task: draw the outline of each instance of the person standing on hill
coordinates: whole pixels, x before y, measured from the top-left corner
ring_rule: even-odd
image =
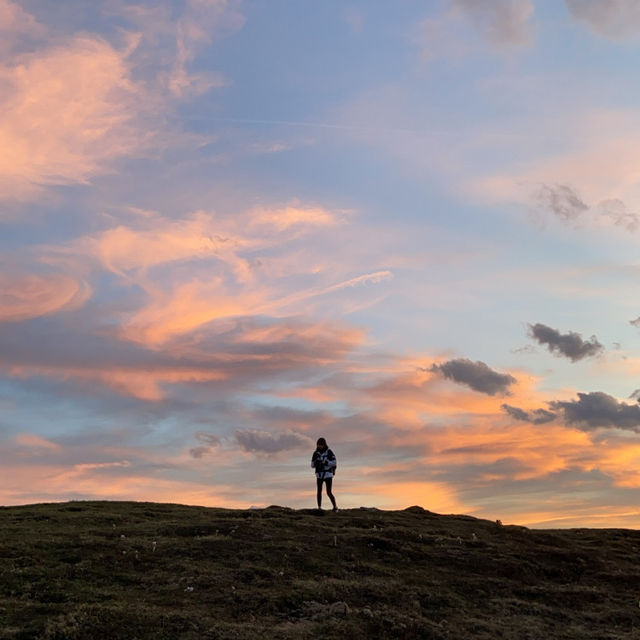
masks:
[[[317,485],[317,501],[318,509],[321,509],[322,497],[322,488],[323,482],[326,486],[326,492],[333,506],[333,511],[337,513],[338,509],[332,490],[332,483],[335,473],[337,465],[336,455],[328,447],[325,437],[317,439],[317,447],[311,459],[311,467],[315,469]]]

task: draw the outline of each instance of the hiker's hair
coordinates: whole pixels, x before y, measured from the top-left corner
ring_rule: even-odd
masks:
[[[317,442],[317,446],[327,446],[327,442],[326,442],[325,438],[321,437],[322,438],[318,438]]]

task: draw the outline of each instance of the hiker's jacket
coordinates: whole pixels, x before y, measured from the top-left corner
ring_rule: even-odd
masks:
[[[319,479],[326,479],[333,478],[333,471],[337,464],[336,457],[330,448],[324,451],[316,450],[313,454],[311,461],[311,467],[316,469],[316,477]],[[317,467],[316,464],[317,460],[322,464]]]

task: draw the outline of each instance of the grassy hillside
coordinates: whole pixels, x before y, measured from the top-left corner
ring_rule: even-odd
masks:
[[[262,510],[228,510],[153,503],[77,502],[0,509],[0,639],[144,639],[311,638],[532,639],[640,639],[640,531],[573,529],[538,531],[461,516],[442,516],[413,507],[404,511],[348,510],[336,514],[272,507]]]

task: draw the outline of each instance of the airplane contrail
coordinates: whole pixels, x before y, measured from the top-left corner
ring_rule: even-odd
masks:
[[[457,136],[468,136],[474,133],[460,129],[429,129],[394,127],[378,127],[361,125],[343,124],[320,122],[298,121],[267,119],[254,119],[215,117],[187,117],[184,121],[205,121],[236,124],[274,125],[303,128],[317,128],[348,131],[367,131],[391,133],[398,133],[416,135]],[[483,131],[482,134],[491,137],[499,137],[520,138],[524,137],[522,134],[496,131],[488,133]]]

